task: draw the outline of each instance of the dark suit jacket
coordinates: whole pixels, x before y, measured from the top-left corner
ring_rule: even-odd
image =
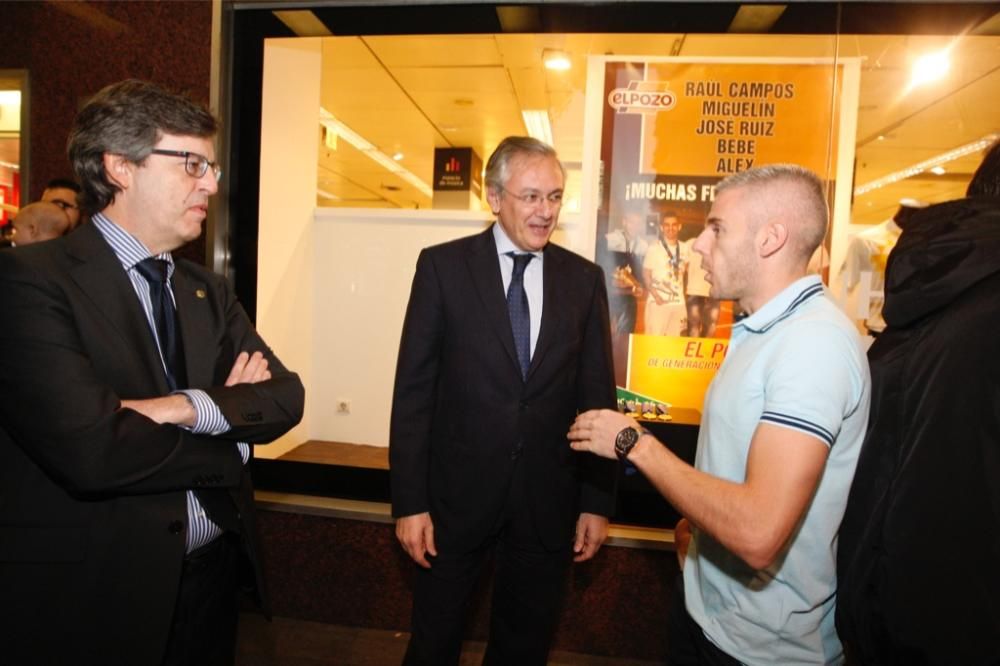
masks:
[[[600,267],[551,243],[544,248],[544,299],[539,336],[527,378],[523,381],[514,345],[492,227],[481,234],[425,249],[419,257],[403,330],[395,382],[390,439],[390,463],[393,515],[399,517],[429,511],[433,519],[437,546],[465,548],[481,541],[496,525],[506,499],[515,459],[521,455],[526,466],[528,498],[543,545],[553,550],[569,546],[580,510],[609,516],[613,512],[616,463],[572,451],[565,435],[579,410],[615,407],[606,289]]]
[[[190,262],[178,260],[173,280],[190,388],[205,388],[233,427],[219,437],[196,436],[178,427],[157,424],[134,411],[119,409],[120,400],[158,397],[170,393],[152,335],[130,281],[110,247],[93,225],[86,225],[63,239],[0,252],[0,587],[4,601],[0,615],[0,664],[160,664],[169,630],[185,547],[186,489],[227,488],[240,508],[246,549],[259,575],[251,485],[234,441],[268,442],[285,432],[301,419],[304,391],[297,376],[285,369],[257,334],[224,279]],[[239,350],[264,350],[273,376],[268,382],[222,387]]]

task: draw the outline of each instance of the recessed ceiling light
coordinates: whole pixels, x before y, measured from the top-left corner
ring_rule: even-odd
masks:
[[[879,135],[877,138],[878,141],[884,141],[886,137],[883,135]]]
[[[911,87],[917,86],[937,80],[944,76],[949,69],[950,63],[947,51],[941,51],[939,52],[927,54],[918,58],[914,63],[911,75]]]
[[[936,175],[942,175],[946,172],[945,168],[939,165],[932,167],[929,171],[932,173]]]
[[[542,58],[544,65],[547,69],[555,71],[565,71],[570,69],[572,64],[568,54],[564,51],[551,49],[544,49]]]
[[[397,152],[391,157],[396,161],[400,161],[404,158],[404,154],[401,152]]]

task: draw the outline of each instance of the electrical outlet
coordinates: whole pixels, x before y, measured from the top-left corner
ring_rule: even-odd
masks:
[[[336,400],[336,412],[339,414],[350,414],[351,410],[351,403],[350,399],[342,399],[344,398]]]

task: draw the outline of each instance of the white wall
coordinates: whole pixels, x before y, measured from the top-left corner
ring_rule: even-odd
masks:
[[[313,273],[313,216],[317,175],[317,158],[319,91],[321,76],[320,39],[273,39],[266,42],[264,58],[259,220],[257,329],[287,366],[299,373],[308,391],[311,382],[313,298],[315,283]],[[276,457],[309,439],[311,412],[307,409],[302,423],[276,442],[256,450],[260,457]]]
[[[307,407],[311,415],[310,439],[387,446],[393,382],[400,335],[417,257],[421,248],[484,230],[490,219],[487,214],[461,211],[354,209],[318,209],[314,237],[314,306],[311,381],[307,388]],[[350,400],[350,414],[337,413],[337,402]]]

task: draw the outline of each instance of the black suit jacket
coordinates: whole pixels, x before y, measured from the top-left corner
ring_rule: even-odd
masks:
[[[539,336],[526,380],[522,379],[514,344],[492,228],[480,234],[425,249],[419,256],[403,330],[395,381],[390,438],[390,463],[393,515],[399,517],[429,511],[434,522],[436,545],[466,547],[476,544],[496,526],[506,498],[516,457],[526,465],[528,499],[542,543],[549,549],[566,548],[572,538],[578,513],[584,511],[609,516],[613,512],[616,463],[573,452],[565,435],[579,410],[614,407],[615,403],[606,290],[600,267],[551,243],[544,249],[543,306]]]
[[[261,594],[251,485],[234,441],[270,442],[301,419],[304,391],[297,376],[285,369],[257,334],[224,279],[188,261],[177,261],[173,283],[190,387],[207,390],[233,428],[215,437],[194,435],[179,427],[157,424],[134,411],[119,408],[120,400],[156,397],[170,393],[150,328],[128,277],[96,227],[87,224],[63,239],[0,252],[0,586],[4,599],[0,613],[0,663],[160,664],[170,625],[185,547],[186,489],[227,488],[241,512],[245,547],[254,565]],[[236,356],[241,350],[265,352],[273,378],[263,383],[222,387]]]

